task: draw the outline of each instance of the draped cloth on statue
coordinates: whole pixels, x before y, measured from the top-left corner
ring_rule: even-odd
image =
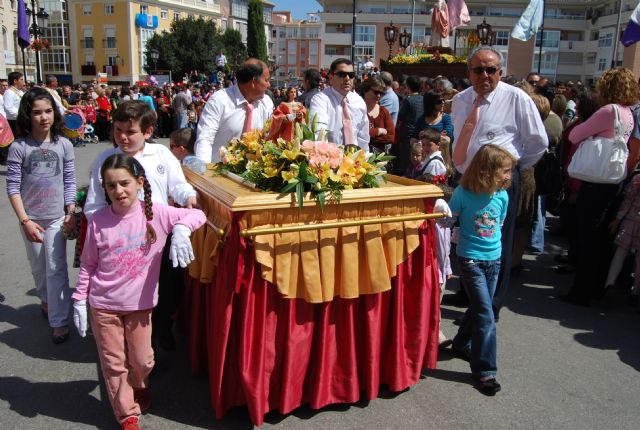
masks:
[[[434,4],[431,23],[432,27],[432,30],[430,38],[430,45],[436,47],[449,47],[449,37],[450,27],[448,7],[445,0],[438,0],[438,2]]]
[[[207,225],[193,234],[192,243],[197,260],[190,266],[181,315],[186,331],[189,357],[193,372],[208,372],[212,406],[220,419],[233,406],[246,405],[253,423],[261,426],[267,412],[275,409],[285,414],[306,403],[315,410],[329,404],[358,402],[363,394],[369,399],[377,398],[381,383],[397,393],[419,382],[422,369],[436,367],[437,359],[439,319],[439,291],[434,220],[406,221],[303,232],[259,235],[247,239],[239,233],[246,229],[406,215],[432,212],[436,193],[428,185],[416,183],[414,192],[409,180],[394,177],[398,182],[379,189],[345,191],[341,203],[326,205],[323,212],[306,201],[302,211],[273,194],[257,192],[223,177],[208,178],[185,170],[185,175],[199,193],[199,201],[207,216]],[[226,230],[224,239],[219,234],[221,229]]]
[[[306,110],[303,104],[298,102],[282,102],[274,110],[268,135],[267,140],[275,140],[278,138],[282,138],[287,141],[292,141],[295,133],[295,123],[304,123],[306,114]]]

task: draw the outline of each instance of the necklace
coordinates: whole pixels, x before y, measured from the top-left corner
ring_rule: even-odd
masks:
[[[48,156],[49,152],[52,145],[52,142],[50,141],[44,141],[40,143],[39,149],[45,160],[49,157]],[[44,145],[46,143],[48,144],[45,148]]]

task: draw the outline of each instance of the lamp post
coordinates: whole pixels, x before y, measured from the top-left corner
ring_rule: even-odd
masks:
[[[406,31],[406,29],[401,33],[399,35],[399,43],[401,47],[401,48],[405,49],[411,44],[412,34]]]
[[[154,71],[157,71],[157,61],[159,57],[159,53],[158,49],[154,48],[153,48],[149,50],[149,55],[154,65]]]
[[[30,32],[34,37],[34,41],[39,41],[42,33],[42,30],[48,26],[48,22],[49,14],[41,6],[36,13],[36,7],[35,0],[31,0],[31,9],[26,8],[26,15],[32,17],[32,24],[30,27]],[[38,85],[42,84],[42,75],[41,66],[40,49],[36,49],[36,80]]]
[[[392,47],[398,38],[398,34],[399,30],[397,26],[394,26],[392,22],[390,22],[390,25],[384,27],[384,33],[385,41],[388,43],[389,47],[389,54],[388,58],[390,59],[391,57]]]
[[[483,22],[477,25],[477,29],[476,32],[481,44],[484,45],[491,46],[495,43],[496,33],[492,30],[492,26],[486,23],[485,19],[483,17]]]

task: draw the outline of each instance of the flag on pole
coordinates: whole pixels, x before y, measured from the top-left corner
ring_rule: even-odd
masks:
[[[26,12],[26,6],[24,0],[18,0],[17,23],[17,29],[18,43],[22,49],[27,48],[30,44],[30,37]]]
[[[640,2],[631,14],[630,19],[622,36],[622,40],[621,41],[624,46],[627,47],[635,43],[640,40]]]
[[[543,20],[544,0],[531,0],[521,17],[512,30],[511,37],[524,41],[530,40],[531,36],[536,34],[538,30],[542,25]]]
[[[468,26],[471,20],[469,14],[467,6],[464,0],[449,0],[447,3],[449,15],[450,28],[455,28],[459,26]]]

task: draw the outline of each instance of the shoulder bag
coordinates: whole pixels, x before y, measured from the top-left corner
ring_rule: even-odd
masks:
[[[603,184],[617,184],[623,181],[626,176],[626,164],[629,152],[623,134],[622,125],[619,114],[618,107],[613,105],[615,113],[614,132],[614,137],[610,138],[595,136],[590,137],[581,142],[570,163],[567,170],[570,177],[584,181]]]

